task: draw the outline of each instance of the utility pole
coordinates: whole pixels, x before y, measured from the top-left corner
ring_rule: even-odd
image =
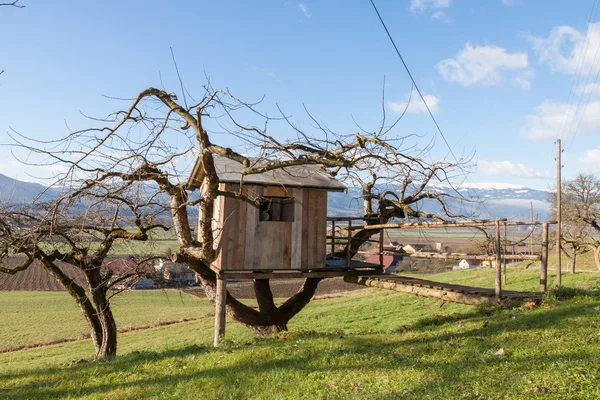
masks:
[[[561,236],[562,232],[561,227],[561,208],[562,190],[561,171],[562,167],[561,162],[561,140],[557,138],[557,192],[556,196],[557,218],[557,227],[556,244],[557,274],[556,283],[557,287],[561,287]]]

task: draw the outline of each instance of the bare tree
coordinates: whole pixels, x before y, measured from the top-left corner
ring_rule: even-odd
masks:
[[[36,262],[51,273],[72,297],[80,309],[87,323],[97,359],[107,360],[113,358],[117,351],[117,326],[110,307],[110,298],[118,292],[110,289],[128,286],[148,271],[144,262],[131,259],[120,260],[117,267],[105,264],[108,253],[120,241],[145,241],[152,230],[165,228],[138,215],[133,208],[130,217],[123,217],[121,210],[129,202],[123,192],[119,199],[102,198],[99,202],[91,192],[85,197],[79,197],[77,204],[65,200],[68,195],[51,204],[7,205],[0,209],[0,272],[14,274],[29,268]],[[70,272],[69,265],[75,267],[83,276],[83,282]],[[130,223],[135,229],[123,227],[123,223]],[[112,215],[107,212],[112,207]]]
[[[597,236],[600,231],[600,179],[590,174],[579,174],[574,179],[563,182],[562,195],[562,218],[563,224],[562,231],[561,246],[567,255],[571,258],[570,271],[574,273],[577,256],[590,250],[594,250],[594,258],[597,268],[600,269],[600,241]],[[556,194],[550,194],[551,209],[555,212],[556,208]]]
[[[134,187],[145,194],[126,204],[136,216],[137,235],[143,237],[157,219],[172,227],[180,247],[172,255],[173,261],[182,262],[194,271],[209,300],[214,301],[216,294],[216,274],[209,266],[216,258],[212,217],[217,196],[229,196],[259,206],[259,199],[244,191],[244,177],[296,165],[319,165],[339,180],[363,187],[364,214],[383,223],[393,218],[438,218],[452,214],[446,205],[446,199],[454,195],[428,190],[432,182],[450,183],[463,176],[470,160],[468,156],[455,161],[427,162],[434,141],[421,145],[422,138],[414,135],[399,136],[392,131],[398,121],[387,124],[385,114],[377,130],[343,134],[335,133],[311,115],[311,135],[299,127],[281,109],[276,119],[258,111],[258,104],[242,102],[228,91],[215,90],[208,83],[201,100],[188,99],[184,92],[182,103],[175,94],[154,88],[144,90],[131,100],[128,107],[103,119],[94,119],[97,126],[70,134],[61,141],[42,144],[57,150],[40,149],[40,142],[30,142],[24,136],[12,135],[18,146],[44,156],[48,162],[66,166],[68,170],[57,179],[56,185],[66,188],[66,193],[53,207],[51,231],[62,215],[56,211],[90,198],[109,199],[117,204],[123,204],[122,194]],[[228,293],[226,297],[227,314],[260,336],[285,329],[289,320],[311,300],[321,279],[308,278],[296,294],[277,307],[274,301],[268,279],[256,279],[254,285],[258,309],[245,305]],[[230,191],[221,190],[213,158],[217,155],[239,163],[242,171],[238,189]],[[205,172],[203,189],[199,194],[188,192],[189,167],[198,156]],[[339,254],[354,253],[378,230],[357,231],[349,245]],[[444,211],[439,216],[422,212],[423,202],[436,201]],[[198,235],[193,235],[190,212],[199,206]],[[271,133],[274,125],[289,132],[285,137]],[[136,239],[131,233],[121,232],[118,239]],[[38,255],[25,249],[30,258]],[[107,239],[116,233],[110,230]]]

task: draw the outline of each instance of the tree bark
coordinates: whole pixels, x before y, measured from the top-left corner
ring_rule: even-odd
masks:
[[[600,270],[600,245],[597,245],[594,251],[594,258],[597,269]]]
[[[576,260],[577,256],[577,250],[574,246],[572,249],[572,254],[569,266],[569,272],[573,274],[575,273]]]
[[[85,270],[86,277],[90,286],[91,294],[95,308],[95,314],[99,322],[102,335],[100,341],[95,345],[96,349],[96,359],[107,361],[113,359],[117,353],[117,329],[116,322],[113,315],[107,295],[108,287],[102,276],[99,266],[95,266]]]

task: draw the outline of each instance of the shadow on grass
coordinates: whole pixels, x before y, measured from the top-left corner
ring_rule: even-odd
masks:
[[[219,351],[196,345],[171,350],[135,352],[122,356],[110,363],[93,362],[0,375],[0,398],[12,399],[35,398],[57,398],[87,396],[114,396],[115,391],[133,391],[139,396],[170,396],[174,387],[198,398],[241,398],[256,397],[257,393],[271,393],[275,397],[284,390],[292,398],[296,385],[307,385],[302,379],[313,375],[332,378],[339,387],[336,396],[328,395],[326,386],[317,389],[325,392],[314,393],[314,397],[346,397],[381,399],[402,398],[450,398],[457,391],[468,398],[485,398],[486,390],[497,390],[498,398],[503,398],[502,390],[508,390],[507,381],[523,396],[528,395],[524,391],[536,386],[527,379],[527,371],[544,369],[553,365],[590,365],[590,374],[599,358],[588,352],[573,349],[563,354],[546,354],[533,351],[516,356],[509,353],[502,357],[495,356],[488,343],[476,344],[483,337],[497,344],[512,331],[533,332],[555,328],[557,322],[584,316],[593,317],[598,302],[587,301],[527,312],[503,312],[493,316],[485,327],[482,322],[488,317],[485,310],[477,309],[471,313],[424,319],[406,329],[410,336],[398,332],[374,339],[372,334],[345,335],[341,332],[323,333],[305,332],[289,333],[276,338],[243,345],[228,344]],[[482,323],[481,327],[438,334],[434,328],[457,322],[468,324]],[[358,370],[361,378],[373,382],[383,375],[390,375],[392,382],[374,387],[366,387],[369,382],[348,380]],[[423,377],[416,382],[392,380],[403,371],[415,371]],[[576,395],[581,389],[577,384],[561,383],[562,394]],[[476,346],[457,356],[446,350],[453,347]],[[311,340],[311,347],[295,347],[292,343]],[[496,372],[481,377],[483,371],[490,368]],[[225,359],[231,354],[238,356],[232,362]],[[442,352],[445,357],[433,357],[436,352]],[[596,368],[595,381],[600,377]]]

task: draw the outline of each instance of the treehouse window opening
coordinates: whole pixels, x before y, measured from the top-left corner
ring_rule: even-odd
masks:
[[[294,220],[294,199],[289,197],[264,197],[260,199],[260,206],[259,221],[293,222]]]

